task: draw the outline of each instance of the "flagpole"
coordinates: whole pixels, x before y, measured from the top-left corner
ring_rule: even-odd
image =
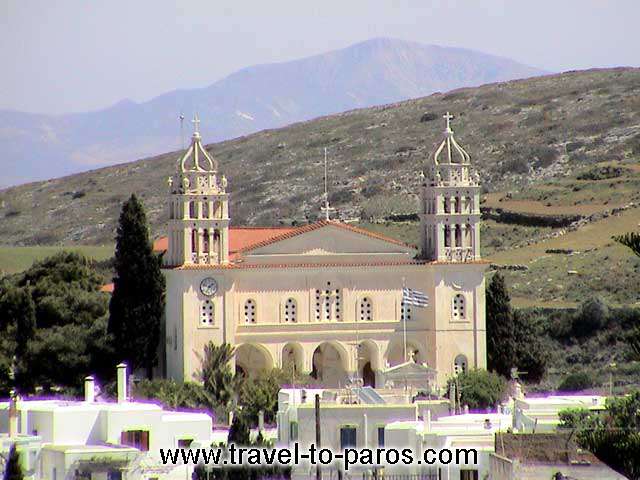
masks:
[[[402,277],[402,292],[403,304],[401,304],[401,314],[403,322],[403,363],[407,361],[407,335],[406,328],[407,306],[404,301],[405,277]],[[404,305],[404,311],[402,310]]]

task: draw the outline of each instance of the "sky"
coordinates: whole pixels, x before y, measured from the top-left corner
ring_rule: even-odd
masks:
[[[318,1],[296,0],[0,0],[0,65],[4,66],[0,81],[0,109],[56,114],[105,108],[123,99],[144,101],[171,90],[206,86],[241,68],[255,64],[286,61],[345,47],[374,37],[392,37],[428,44],[468,48],[513,59],[522,63],[552,71],[614,66],[640,66],[639,0],[326,0]]]

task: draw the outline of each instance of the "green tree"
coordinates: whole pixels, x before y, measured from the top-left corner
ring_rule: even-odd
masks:
[[[470,409],[481,409],[490,408],[496,405],[504,396],[507,384],[504,378],[496,373],[478,369],[474,369],[466,372],[462,372],[448,382],[449,389],[454,382],[460,394],[460,401],[462,405],[468,405]]]
[[[11,335],[13,341],[4,344],[3,363],[9,369],[16,368],[13,387],[22,393],[26,393],[31,390],[32,379],[27,364],[27,349],[34,336],[36,327],[35,306],[27,287],[18,287],[8,284],[0,298],[0,317],[3,324],[0,329],[5,331],[7,335]]]
[[[242,446],[247,446],[251,444],[250,439],[250,425],[244,412],[240,411],[235,413],[228,435],[228,442],[229,444],[233,443]]]
[[[290,369],[282,369],[274,368],[254,378],[244,380],[240,389],[239,403],[242,407],[244,413],[247,417],[251,425],[255,426],[258,422],[258,411],[264,411],[264,419],[266,423],[271,423],[275,422],[278,405],[278,394],[282,386],[289,384],[294,380],[297,387],[312,384],[312,379],[306,375],[296,374]]]
[[[109,306],[109,314],[108,332],[113,335],[114,349],[121,360],[125,360],[133,369],[145,368],[148,378],[152,378],[152,371],[157,362],[161,318],[164,310],[165,294],[165,281],[161,271],[161,258],[154,254],[149,234],[146,216],[142,205],[134,194],[124,204],[120,214],[116,240],[114,289]]]
[[[605,302],[600,297],[593,297],[585,300],[580,306],[573,319],[572,326],[573,334],[577,337],[586,337],[591,335],[602,328],[606,323],[609,316],[609,309]]]
[[[17,452],[15,443],[13,443],[10,448],[4,473],[3,480],[23,480],[24,476],[22,470],[20,459],[20,454]]]
[[[631,249],[635,255],[640,256],[640,232],[636,233],[637,232],[630,232],[620,236],[613,236],[614,240]]]
[[[194,382],[188,382],[180,383],[170,379],[155,379],[151,380],[145,379],[136,384],[133,388],[132,393],[133,398],[151,400],[157,400],[169,409],[183,408],[190,409],[206,409],[213,413],[213,400],[210,394],[206,391],[202,385]]]
[[[586,372],[578,372],[572,373],[565,377],[558,387],[558,390],[566,392],[573,391],[578,391],[587,389],[593,387],[593,376]]]
[[[47,390],[54,386],[71,389],[74,394],[81,386],[83,377],[90,373],[102,374],[105,368],[112,369],[104,360],[107,355],[109,343],[106,330],[107,295],[99,291],[103,279],[94,270],[91,262],[77,253],[62,252],[37,262],[24,272],[4,279],[0,286],[0,390],[7,390],[7,374],[15,356],[17,388],[26,394],[38,384]]]
[[[504,277],[500,273],[496,273],[492,278],[486,292],[486,313],[487,357],[488,369],[499,373],[504,376],[510,375],[511,368],[516,366],[516,349],[513,325],[513,313],[511,308],[510,299],[505,283]]]
[[[239,379],[236,379],[230,367],[230,363],[235,353],[235,349],[225,342],[219,346],[210,341],[204,348],[204,354],[200,357],[201,368],[198,374],[203,383],[204,388],[211,396],[217,409],[217,413],[224,415],[232,406],[232,402],[236,400],[236,393],[239,386]]]
[[[631,249],[634,254],[640,257],[640,233],[630,232],[621,236],[615,236],[613,239]],[[634,358],[640,361],[640,325],[635,327],[627,334],[626,338]]]
[[[599,459],[615,470],[629,478],[635,480],[640,479],[640,391],[636,391],[626,397],[610,398],[606,402],[607,411],[603,414],[583,409],[574,409],[560,412],[560,428],[569,428],[575,430],[577,440],[579,445],[595,454]]]
[[[506,287],[504,278],[500,273],[496,273],[491,280],[487,289],[486,297],[487,360],[489,369],[509,378],[512,367],[524,372],[522,377],[531,381],[539,381],[546,371],[547,353],[542,342],[542,330],[540,321],[534,315],[526,315],[520,312],[512,310],[508,291]]]

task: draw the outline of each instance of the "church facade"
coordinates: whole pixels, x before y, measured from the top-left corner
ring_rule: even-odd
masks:
[[[178,161],[176,171],[169,180],[169,211],[168,238],[160,241],[164,254],[164,271],[167,283],[165,364],[167,376],[178,380],[195,380],[206,343],[229,343],[236,348],[235,368],[248,376],[276,366],[310,374],[326,386],[343,386],[357,378],[369,385],[384,387],[385,373],[410,360],[434,370],[436,385],[443,386],[448,378],[462,369],[486,367],[484,272],[486,265],[480,258],[479,177],[471,171],[469,156],[454,138],[448,114],[444,139],[430,160],[423,182],[419,208],[421,245],[417,247],[337,221],[326,220],[303,226],[268,228],[230,226],[229,186],[216,161],[203,148],[197,127],[187,151]],[[403,304],[403,285],[427,294],[430,304],[423,308]]]

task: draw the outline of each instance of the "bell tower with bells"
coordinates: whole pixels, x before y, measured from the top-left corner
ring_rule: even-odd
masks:
[[[480,259],[480,193],[479,174],[471,170],[470,155],[456,142],[450,122],[454,117],[447,112],[444,116],[446,124],[444,138],[432,156],[432,160],[423,182],[419,212],[420,220],[421,256],[424,260],[449,262],[472,262]]]
[[[202,145],[199,129],[199,120],[196,114],[193,121],[194,129],[190,146],[177,163],[175,173],[168,178],[169,198],[168,249],[163,262],[169,266],[176,266],[188,264],[213,265],[224,265],[229,263],[229,220],[227,182],[225,176],[218,173],[218,162],[209,155]]]

